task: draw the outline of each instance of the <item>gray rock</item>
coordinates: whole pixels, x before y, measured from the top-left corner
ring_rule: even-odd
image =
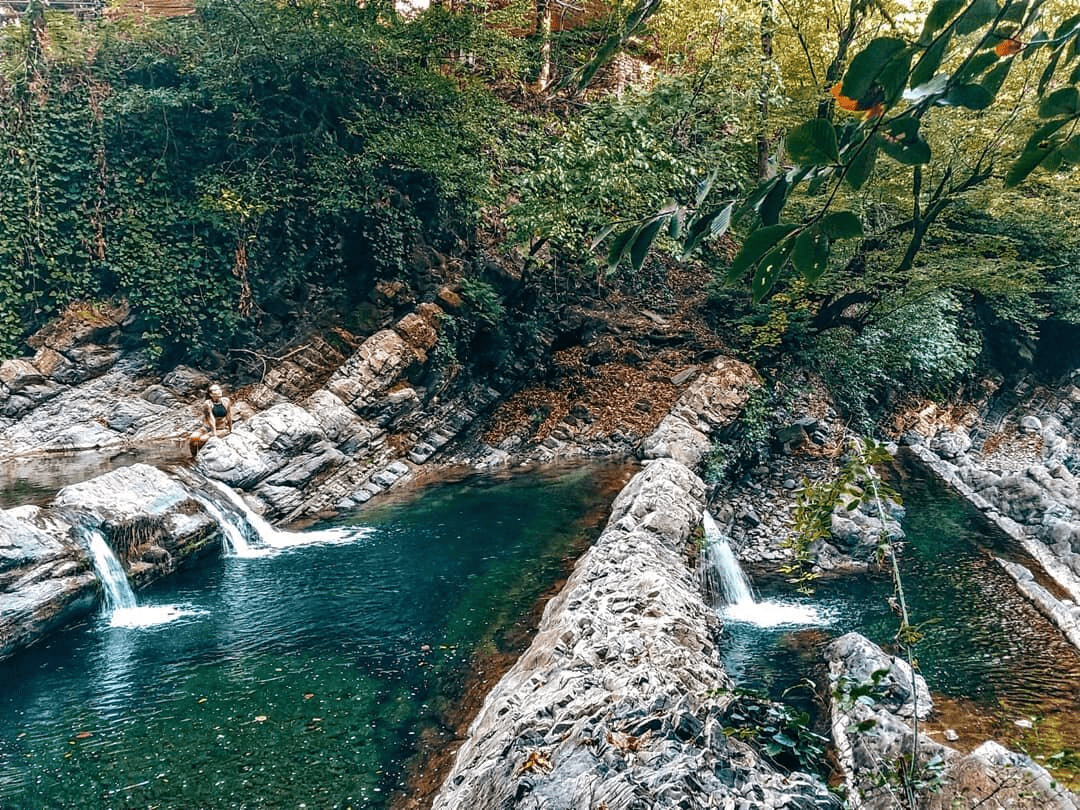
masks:
[[[1022,431],[1030,433],[1038,433],[1042,428],[1042,423],[1040,419],[1032,415],[1028,415],[1020,418],[1019,426]]]

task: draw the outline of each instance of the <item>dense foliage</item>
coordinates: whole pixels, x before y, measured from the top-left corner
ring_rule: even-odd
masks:
[[[41,28],[25,25],[5,32],[0,133],[5,144],[0,165],[0,268],[0,355],[13,353],[20,338],[74,298],[127,297],[152,351],[200,355],[257,329],[264,311],[282,317],[318,289],[328,290],[345,306],[377,277],[406,273],[415,243],[446,246],[468,234],[475,220],[478,193],[486,187],[498,108],[492,98],[427,67],[421,42],[377,7],[336,4],[242,5],[210,2],[193,17],[142,29],[106,24],[89,31],[60,14],[43,16]]]

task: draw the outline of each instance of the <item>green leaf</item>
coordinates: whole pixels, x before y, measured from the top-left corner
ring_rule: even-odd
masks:
[[[993,50],[976,55],[970,60],[966,66],[956,73],[954,77],[957,82],[966,82],[978,76],[994,65],[1000,60],[998,56]]]
[[[643,226],[640,232],[636,237],[630,250],[631,266],[635,272],[640,272],[648,252],[665,222],[668,217],[662,216]]]
[[[1039,81],[1037,88],[1037,94],[1041,97],[1052,79],[1061,56],[1062,50],[1054,50]]]
[[[1062,22],[1055,31],[1052,39],[1059,40],[1078,32],[1080,29],[1080,14],[1076,14]]]
[[[642,226],[634,225],[616,236],[609,248],[607,263],[607,272],[610,273],[614,271],[622,260],[626,255],[633,241]]]
[[[967,0],[937,0],[932,7],[926,18],[920,40],[924,44],[928,43],[934,34],[948,23],[966,4]]]
[[[694,206],[699,208],[707,196],[719,174],[719,169],[715,169],[698,184],[695,194]]]
[[[769,252],[763,257],[754,273],[751,285],[752,296],[754,303],[759,303],[774,285],[791,254],[793,250],[795,240],[789,238]]]
[[[851,99],[861,99],[869,92],[873,84],[878,81],[888,66],[905,52],[910,56],[906,43],[900,39],[882,37],[872,40],[864,49],[854,56],[845,74],[842,85],[842,95]]]
[[[785,177],[779,177],[773,188],[763,201],[759,212],[764,225],[774,225],[778,223],[780,214],[786,201],[789,185]]]
[[[605,226],[589,245],[589,250],[592,251],[596,249],[615,229],[616,225],[614,223]]]
[[[1071,164],[1080,164],[1080,135],[1075,135],[1059,147],[1058,151],[1064,161]]]
[[[818,227],[813,227],[804,230],[797,238],[791,256],[792,263],[796,270],[808,281],[812,283],[818,280],[824,273],[828,266],[830,243],[828,237],[824,235]]]
[[[820,227],[823,233],[830,239],[844,239],[862,236],[864,232],[861,220],[851,211],[838,211],[827,214],[820,222]]]
[[[830,121],[820,118],[814,118],[790,130],[785,140],[785,150],[792,160],[802,165],[826,164],[839,162],[839,153],[835,128]]]
[[[1011,68],[1014,58],[1011,56],[1000,61],[998,65],[991,70],[982,80],[982,85],[992,96],[996,96],[1004,82]]]
[[[1063,115],[1072,116],[1080,112],[1080,90],[1070,86],[1058,89],[1042,100],[1038,110],[1039,118],[1049,118]]]
[[[710,233],[714,236],[719,236],[726,232],[730,224],[734,202],[730,202],[724,206],[710,211],[693,219],[683,246],[682,261],[686,261],[706,234]]]
[[[1028,6],[1027,0],[1023,0],[1023,2],[1014,2],[1007,4],[1003,11],[1002,17],[1002,21],[1019,23],[1022,22],[1023,18]]]
[[[1044,31],[1040,31],[1030,39],[1023,51],[1022,57],[1025,61],[1033,56],[1041,48],[1045,46],[1049,43],[1049,34]]]
[[[739,280],[751,266],[757,264],[763,255],[778,244],[795,229],[796,225],[786,224],[761,227],[748,235],[730,267],[727,276],[728,282],[734,282]]]
[[[974,0],[955,22],[955,30],[957,34],[964,35],[974,32],[995,19],[999,11],[996,0]]]
[[[904,116],[893,121],[888,125],[880,140],[881,149],[890,157],[905,165],[921,165],[929,162],[931,158],[931,150],[928,143],[921,136],[919,132],[920,121],[912,116]]]
[[[951,40],[951,31],[947,31],[935,40],[919,59],[911,73],[907,84],[913,88],[921,86],[932,79],[942,62]]]
[[[681,206],[669,217],[669,227],[668,234],[670,238],[677,240],[681,237],[686,215],[686,209]]]
[[[984,86],[977,84],[952,85],[940,102],[948,105],[964,107],[973,110],[987,109],[993,101],[993,95]]]
[[[1023,151],[1007,172],[1005,179],[1005,187],[1014,187],[1023,181],[1053,153],[1061,143],[1061,138],[1056,136],[1058,131],[1070,120],[1063,118],[1051,121],[1036,130],[1029,139]]]
[[[871,174],[876,161],[879,147],[879,136],[875,134],[860,148],[856,147],[854,156],[849,164],[844,179],[856,190],[860,190]]]

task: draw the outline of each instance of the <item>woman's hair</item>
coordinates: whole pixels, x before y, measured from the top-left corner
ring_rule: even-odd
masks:
[[[219,395],[223,392],[220,386],[216,384],[210,386],[208,390],[210,394],[218,393]]]

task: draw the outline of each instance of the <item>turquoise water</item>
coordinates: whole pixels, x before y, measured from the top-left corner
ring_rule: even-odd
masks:
[[[533,606],[602,527],[611,498],[628,475],[626,467],[594,468],[500,480],[478,478],[430,489],[336,521],[371,526],[375,531],[352,543],[296,547],[265,558],[215,558],[138,594],[141,604],[181,605],[188,613],[173,623],[138,630],[108,627],[102,616],[55,636],[0,665],[0,808],[382,808],[406,783],[408,762],[424,729],[440,723],[440,710],[456,701],[475,656],[519,644]]]
[[[1032,565],[1010,541],[987,525],[978,512],[917,469],[900,466],[895,472],[907,514],[902,524],[908,537],[901,558],[901,569],[912,623],[920,626],[922,638],[915,648],[919,665],[933,693],[953,702],[951,722],[962,722],[964,714],[986,736],[1037,748],[1039,728],[1055,728],[1054,735],[1042,734],[1048,754],[1059,750],[1080,751],[1080,653],[1017,592],[1014,582],[992,558],[996,555]],[[777,598],[816,608],[824,618],[819,626],[790,626],[766,629],[734,621],[726,624],[722,649],[732,673],[743,685],[779,695],[809,673],[827,639],[855,630],[886,647],[892,644],[899,622],[887,605],[894,588],[889,575],[871,574],[817,580],[812,597],[800,597],[780,578],[756,583],[760,598]],[[1033,733],[1015,724],[1017,720],[1032,722]]]

